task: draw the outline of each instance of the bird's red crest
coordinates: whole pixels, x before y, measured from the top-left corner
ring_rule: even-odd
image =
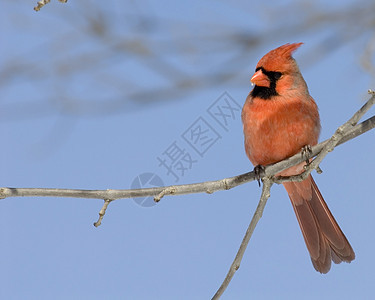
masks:
[[[297,43],[289,44],[289,43],[272,50],[262,57],[260,61],[258,62],[257,67],[262,67],[267,70],[272,71],[284,71],[290,65],[290,61],[292,58],[292,53],[300,47],[304,43]]]

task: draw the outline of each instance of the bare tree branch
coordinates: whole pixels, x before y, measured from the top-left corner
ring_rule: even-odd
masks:
[[[274,183],[281,183],[287,181],[302,181],[315,169],[320,170],[319,165],[326,155],[330,152],[337,146],[346,142],[362,134],[375,127],[375,115],[359,124],[356,124],[363,116],[375,103],[375,91],[369,90],[370,98],[349,120],[337,129],[331,138],[311,148],[311,152],[306,155],[297,154],[280,162],[265,167],[262,179],[263,183],[263,188],[259,203],[247,230],[236,256],[222,284],[212,299],[219,299],[229,284],[240,264],[247,246],[257,224],[263,213],[267,200],[270,196],[270,189]],[[196,193],[211,193],[221,190],[227,190],[242,184],[256,179],[254,171],[236,176],[219,180],[199,183],[142,189],[122,190],[89,190],[67,189],[33,188],[0,188],[0,198],[33,196],[40,197],[45,196],[58,197],[92,198],[105,200],[102,208],[99,213],[99,220],[93,225],[99,227],[110,202],[117,199],[153,196],[156,202],[166,195],[178,195]],[[288,177],[275,177],[279,172],[316,156],[306,168],[302,174]]]

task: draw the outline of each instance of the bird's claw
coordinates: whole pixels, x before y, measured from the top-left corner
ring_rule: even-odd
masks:
[[[255,180],[256,179],[257,181],[260,188],[260,181],[262,177],[264,177],[265,170],[263,166],[262,165],[258,165],[254,167]]]
[[[306,161],[306,164],[309,164],[310,162],[309,157],[312,153],[312,147],[310,145],[306,145],[302,147],[301,153],[302,157],[304,157]]]

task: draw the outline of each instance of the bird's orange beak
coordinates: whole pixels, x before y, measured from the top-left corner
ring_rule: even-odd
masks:
[[[270,81],[267,75],[264,74],[260,68],[252,77],[250,80],[252,83],[258,86],[266,87],[270,87]]]

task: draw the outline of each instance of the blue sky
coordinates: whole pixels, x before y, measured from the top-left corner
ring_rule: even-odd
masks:
[[[111,54],[88,61],[96,68],[58,63],[83,52],[82,60],[89,59],[88,53],[109,53],[105,38],[99,42],[90,36],[85,17],[92,15],[101,20],[87,4],[52,2],[37,13],[32,10],[34,3],[26,0],[3,4],[0,14],[2,55],[0,62],[1,70],[25,61],[30,63],[22,66],[23,72],[6,73],[0,88],[0,131],[3,138],[1,161],[1,186],[97,189],[128,189],[136,177],[147,172],[157,175],[166,185],[175,184],[177,180],[159,163],[173,142],[195,161],[177,182],[181,184],[220,179],[243,173],[253,169],[243,150],[243,135],[239,112],[235,112],[227,128],[222,127],[207,111],[225,93],[241,107],[251,87],[249,81],[257,62],[266,52],[286,42],[305,42],[295,55],[311,92],[319,106],[322,124],[321,140],[326,139],[364,103],[367,89],[374,88],[374,79],[360,67],[360,58],[371,34],[353,39],[311,63],[311,55],[333,28],[326,28],[318,33],[290,35],[270,36],[247,57],[232,63],[237,77],[231,81],[203,88],[185,95],[179,90],[168,102],[149,99],[142,104],[127,97],[132,90],[168,85],[168,77],[153,73],[140,64],[137,56]],[[0,202],[1,261],[0,265],[1,299],[210,299],[221,284],[237,251],[262,191],[254,181],[228,191],[163,198],[159,204],[146,208],[129,198],[111,202],[100,228],[93,227],[102,204],[102,200],[59,198],[8,198]],[[270,200],[250,242],[242,263],[222,299],[337,299],[370,298],[373,293],[374,203],[373,188],[374,150],[374,132],[370,132],[335,149],[322,163],[323,175],[313,175],[326,201],[356,253],[356,259],[350,264],[333,265],[329,273],[323,276],[314,270],[286,192],[279,186],[273,186]],[[140,14],[156,16],[163,21],[158,31],[150,33],[150,39],[166,42],[153,50],[188,73],[200,72],[209,78],[229,63],[236,44],[225,43],[226,34],[235,27],[242,33],[264,31],[273,24],[267,17],[265,4],[199,3],[182,4],[171,1],[126,6],[114,0],[103,12],[114,10],[113,32],[132,36],[119,17],[124,9],[131,10],[130,16]],[[214,129],[212,145],[202,144],[200,151],[189,145],[185,133],[197,120]],[[208,41],[194,38],[200,34],[210,34],[218,38],[220,49],[209,49],[209,56],[200,56]],[[167,44],[171,36],[177,36],[182,32],[193,41],[194,48],[188,49],[189,44]],[[66,70],[75,67],[79,70],[73,75]],[[331,5],[331,10],[340,9],[340,3]],[[178,53],[190,50],[184,57]],[[120,99],[120,105],[109,99]]]

